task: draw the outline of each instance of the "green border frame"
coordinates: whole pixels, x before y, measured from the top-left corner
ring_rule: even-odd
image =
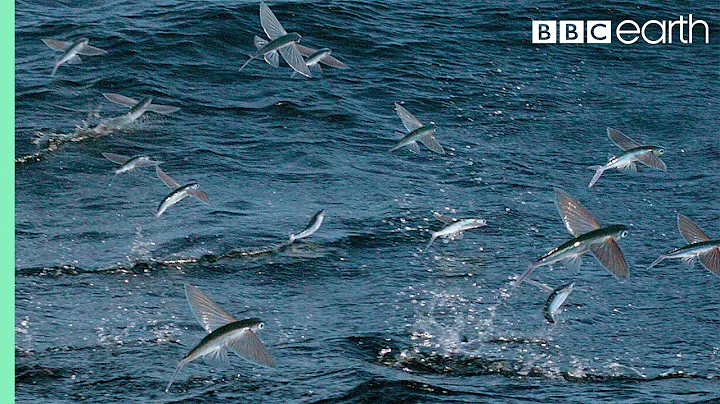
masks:
[[[15,193],[14,182],[15,176],[14,153],[15,147],[14,108],[15,86],[15,24],[14,17],[15,1],[1,1],[0,6],[0,25],[4,27],[0,36],[0,48],[5,56],[0,59],[0,95],[1,99],[0,126],[4,129],[0,133],[5,133],[2,142],[5,146],[0,148],[5,157],[0,158],[1,165],[0,172],[0,187],[4,196],[0,201],[0,256],[3,262],[0,278],[0,322],[7,325],[7,330],[0,335],[0,397],[2,402],[14,402],[15,397],[14,382],[15,359],[14,355],[15,321],[14,311],[15,297],[14,283],[15,263],[14,255],[15,231],[14,209],[15,201]]]

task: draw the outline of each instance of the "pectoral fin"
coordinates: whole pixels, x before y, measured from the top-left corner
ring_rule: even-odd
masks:
[[[679,230],[685,240],[690,244],[692,244],[700,242],[709,241],[710,239],[693,221],[684,215],[678,213],[677,221]]]
[[[72,44],[72,42],[63,41],[59,40],[51,39],[41,39],[47,46],[56,51],[64,51],[69,48]]]
[[[240,356],[249,361],[271,367],[275,367],[275,361],[270,353],[253,331],[248,330],[236,338],[228,342],[228,347]]]
[[[576,200],[566,192],[558,188],[555,189],[557,207],[569,233],[576,237],[594,230],[601,228],[600,223]]]
[[[149,111],[165,115],[168,115],[172,113],[176,112],[181,109],[179,107],[162,105],[156,104],[151,104],[147,107],[147,111]]]
[[[637,160],[646,165],[660,170],[665,172],[667,169],[666,165],[659,157],[655,155],[655,153],[651,151],[643,155],[637,157]]]
[[[445,154],[445,152],[443,148],[432,134],[429,134],[420,139],[420,140],[423,144],[431,150],[437,153],[444,154]]]
[[[202,327],[209,333],[227,324],[238,321],[234,317],[221,308],[197,288],[189,284],[185,284],[186,297],[192,312]]]
[[[130,158],[127,156],[125,156],[117,154],[109,153],[104,153],[103,151],[102,155],[109,160],[117,164],[125,164]]]
[[[78,52],[79,54],[84,55],[91,56],[103,54],[107,53],[108,52],[104,50],[93,46],[87,45],[83,46]]]
[[[201,201],[207,204],[209,204],[209,200],[208,196],[204,191],[198,190],[188,190],[188,193],[193,196],[197,198]]]
[[[699,258],[701,262],[705,267],[716,275],[720,275],[720,248],[716,247],[707,252],[699,255]]]
[[[103,96],[110,101],[116,103],[132,108],[138,103],[138,101],[129,97],[124,96],[119,94],[111,93],[103,93]]]
[[[618,245],[614,239],[610,238],[599,244],[594,244],[589,247],[592,253],[597,259],[601,265],[618,277],[624,278],[629,276],[629,269],[624,256]]]
[[[180,187],[180,184],[175,181],[171,178],[158,166],[156,168],[156,173],[159,178],[169,187],[174,190]]]
[[[609,137],[616,145],[624,150],[629,150],[634,148],[641,147],[641,145],[619,131],[609,127],[607,129],[607,133]]]

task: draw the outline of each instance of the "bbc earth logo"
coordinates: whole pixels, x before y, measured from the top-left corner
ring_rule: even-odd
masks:
[[[675,21],[648,20],[641,25],[632,20],[625,20],[617,24],[613,32],[611,20],[554,20],[532,21],[532,44],[554,44],[611,43],[614,37],[622,43],[627,45],[637,43],[640,39],[649,44],[670,44],[675,43],[690,44],[700,36],[704,39],[704,43],[709,43],[710,32],[708,24],[702,20],[694,20],[691,13],[686,20],[682,15]]]

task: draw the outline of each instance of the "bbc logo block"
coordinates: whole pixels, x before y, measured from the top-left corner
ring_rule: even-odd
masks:
[[[576,20],[562,20],[560,21],[550,20],[532,22],[532,43],[536,44],[575,43],[611,43],[611,21],[607,20],[594,20],[590,21]]]

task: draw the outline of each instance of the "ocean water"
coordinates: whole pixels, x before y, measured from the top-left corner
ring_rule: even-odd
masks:
[[[675,259],[646,270],[661,253],[685,244],[676,227],[677,212],[691,217],[712,237],[720,238],[720,8],[716,3],[586,2],[349,1],[268,3],[287,30],[299,32],[306,47],[327,47],[351,69],[326,69],[314,79],[291,78],[287,64],[276,70],[260,60],[237,72],[253,49],[252,36],[262,34],[257,3],[226,1],[84,1],[16,1],[16,394],[18,402],[290,402],[294,403],[437,402],[708,403],[720,401],[720,278],[697,264],[690,269]],[[499,305],[513,279],[534,259],[569,239],[552,200],[554,186],[563,187],[602,222],[631,225],[630,235],[619,242],[631,268],[631,277],[619,281],[587,255],[579,272],[559,265],[537,269],[531,278],[553,287],[572,281],[577,285],[552,326],[541,314],[548,292],[526,283]],[[163,391],[178,360],[207,334],[194,319],[183,294],[184,283],[195,285],[235,317],[261,317],[267,326],[258,335],[279,363],[274,370],[254,365],[232,355],[230,368],[215,368],[197,360],[183,369],[169,393]],[[669,44],[531,45],[531,21],[552,19],[671,20],[690,13],[711,25],[711,44]],[[605,136],[609,125],[644,143],[664,146],[667,173],[640,166],[637,173],[608,172],[590,189],[591,166],[620,151]],[[100,153],[149,154],[179,183],[197,181],[210,197],[210,206],[188,197],[156,219],[152,214],[168,190],[148,168],[113,177],[115,166]],[[83,129],[127,110],[102,98],[106,91],[182,108],[170,116],[147,113],[138,123],[102,136],[83,136]],[[403,129],[392,103],[400,102],[423,122],[434,122],[447,155],[404,150],[388,153]],[[108,54],[84,57],[81,64],[61,66],[54,78],[49,77],[56,54],[40,38],[75,39],[82,37]],[[423,252],[432,232],[442,228],[432,212],[487,219],[488,225]],[[301,230],[319,209],[326,209],[326,221],[317,233],[286,248],[256,255]]]

